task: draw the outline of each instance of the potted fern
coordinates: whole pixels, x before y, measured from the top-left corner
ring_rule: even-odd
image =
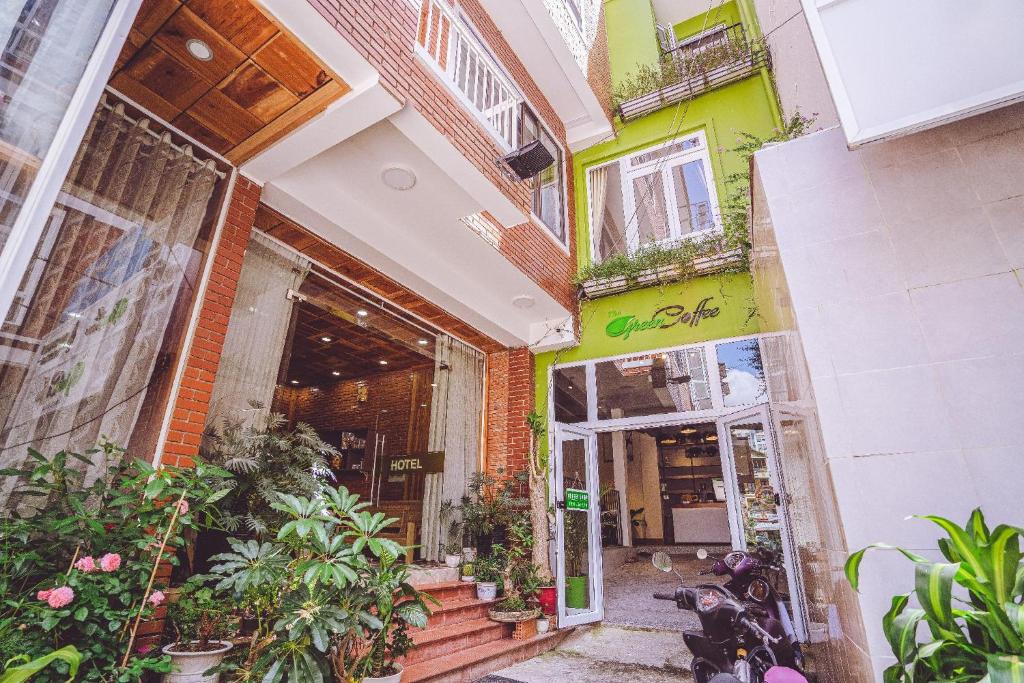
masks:
[[[1024,680],[1024,559],[1020,547],[1024,528],[1002,524],[990,530],[979,507],[973,511],[966,526],[962,527],[945,518],[934,516],[917,517],[937,524],[947,535],[937,543],[945,562],[935,562],[906,550],[881,543],[874,544],[852,554],[845,565],[846,575],[854,589],[858,589],[861,563],[869,549],[887,549],[899,551],[914,564],[914,590],[893,596],[890,609],[882,619],[883,629],[898,661],[883,672],[886,683],[916,683],[926,681],[1000,682]],[[920,607],[911,606],[912,595]]]

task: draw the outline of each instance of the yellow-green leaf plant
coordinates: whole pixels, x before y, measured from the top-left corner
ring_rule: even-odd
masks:
[[[866,552],[871,549],[896,549],[915,564],[914,592],[895,596],[890,609],[883,618],[883,630],[898,662],[884,671],[884,683],[1024,683],[1024,566],[1021,549],[1022,528],[1010,525],[1000,525],[990,530],[980,509],[975,509],[964,528],[939,516],[919,516],[938,525],[948,536],[937,541],[945,562],[934,562],[903,549],[880,543],[871,545],[852,554],[846,562],[845,573],[853,588],[858,590],[860,567]],[[920,607],[912,606],[912,595]]]

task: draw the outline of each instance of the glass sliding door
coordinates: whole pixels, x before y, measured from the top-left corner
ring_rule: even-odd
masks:
[[[719,420],[718,428],[728,486],[732,491],[732,522],[735,547],[750,552],[757,548],[764,548],[777,554],[781,561],[780,573],[777,590],[787,594],[784,598],[800,639],[806,639],[805,618],[794,543],[790,534],[777,447],[773,431],[769,406],[764,404],[723,417]]]
[[[600,528],[600,506],[597,461],[597,438],[595,432],[562,426],[556,429],[554,479],[553,493],[556,505],[556,539],[557,559],[556,566],[559,626],[568,626],[599,621],[603,618],[603,583]]]

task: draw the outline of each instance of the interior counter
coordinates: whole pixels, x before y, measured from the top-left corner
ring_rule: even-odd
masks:
[[[688,543],[727,544],[731,543],[731,536],[728,511],[725,502],[712,502],[708,503],[695,503],[684,505],[676,505],[672,507],[672,517],[675,543]]]

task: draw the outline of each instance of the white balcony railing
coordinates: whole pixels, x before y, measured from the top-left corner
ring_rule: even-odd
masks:
[[[417,36],[417,51],[438,73],[450,88],[502,144],[508,150],[514,149],[517,143],[521,97],[501,68],[483,47],[471,28],[445,4],[437,0],[424,0],[420,15],[420,23]]]

